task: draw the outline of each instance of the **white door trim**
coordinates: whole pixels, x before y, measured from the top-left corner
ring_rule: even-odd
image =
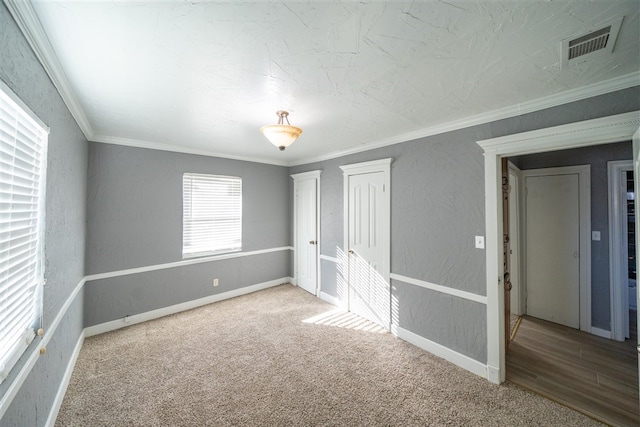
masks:
[[[299,252],[297,245],[297,228],[298,224],[297,193],[299,182],[306,180],[315,180],[316,186],[316,234],[317,238],[316,251],[316,290],[315,295],[319,297],[321,290],[320,263],[320,245],[321,241],[320,230],[320,180],[322,169],[302,173],[292,174],[291,177],[294,181],[294,187],[293,192],[294,196],[293,207],[294,213],[293,236],[294,250],[293,254],[294,262],[294,267],[293,284],[297,286],[298,276],[298,260],[297,255]]]
[[[633,162],[634,178],[634,189],[637,191],[640,187],[640,126],[636,123],[636,129],[633,134],[632,139]],[[635,221],[635,229],[640,231],[640,215],[636,214],[640,211],[640,203],[637,196],[634,201]],[[636,349],[639,355],[638,360],[638,370],[640,375],[640,338],[639,336]],[[637,307],[640,307],[640,292],[636,292],[636,297]],[[640,270],[640,260],[636,255],[636,271]],[[640,240],[638,233],[636,232],[635,238],[637,247]],[[640,326],[640,318],[637,318],[637,326]],[[640,390],[640,381],[638,386]]]
[[[633,171],[633,160],[623,160],[621,161],[611,161],[607,163],[609,191],[609,212],[609,248],[611,313],[611,335],[613,340],[624,341],[628,325],[628,308],[627,273],[628,267],[626,261],[627,248],[624,247],[624,237],[627,227],[625,223],[626,217],[626,200],[622,198],[620,174],[624,171]],[[625,318],[627,326],[625,328]]]
[[[579,259],[579,320],[580,330],[591,333],[591,192],[590,165],[523,170],[521,174],[522,180],[526,188],[526,177],[539,176],[577,174],[579,178],[579,234],[580,238]],[[522,258],[524,262],[524,270],[527,270],[527,234],[522,233],[523,249]],[[523,212],[527,213],[526,196],[523,196]],[[523,230],[527,229],[526,213],[523,217]],[[525,293],[528,285],[526,281],[527,273],[523,274]]]
[[[489,381],[496,383],[504,382],[506,373],[505,362],[504,313],[504,295],[502,283],[503,269],[502,236],[501,158],[510,156],[602,144],[630,140],[640,125],[640,111],[628,113],[501,137],[476,142],[484,149],[485,163],[485,199],[487,314],[487,374]]]
[[[390,284],[390,195],[391,191],[390,178],[390,173],[392,158],[388,158],[378,160],[354,164],[339,166],[343,173],[343,229],[343,253],[345,257],[348,252],[349,220],[349,177],[355,175],[383,172],[385,177],[384,204],[386,208],[382,213],[384,216],[381,221],[383,225],[382,232],[382,238],[384,243],[381,245],[385,250],[383,255],[384,259],[381,275],[387,284]],[[347,299],[347,307],[349,307],[349,302]],[[351,293],[347,291],[347,296]]]
[[[521,170],[512,163],[508,162],[509,173],[514,175],[516,179],[515,183],[510,182],[509,184],[514,190],[510,196],[509,203],[514,205],[515,215],[509,217],[515,224],[515,229],[510,229],[510,239],[512,254],[515,248],[515,256],[512,256],[510,264],[511,268],[511,280],[513,285],[510,297],[513,304],[514,299],[518,310],[515,314],[511,309],[512,314],[521,315],[524,313],[523,304],[524,291],[522,275],[523,268],[522,257],[522,221],[521,217],[522,209],[522,185]]]

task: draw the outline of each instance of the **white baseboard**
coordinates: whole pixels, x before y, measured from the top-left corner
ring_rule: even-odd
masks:
[[[147,321],[199,307],[205,305],[243,295],[276,286],[285,283],[290,283],[293,279],[287,276],[283,278],[245,287],[230,291],[205,297],[198,299],[146,312],[88,327],[84,329],[85,337],[89,337]]]
[[[501,377],[499,368],[489,365],[487,365],[487,379],[492,383],[496,384],[500,384],[505,381],[501,378]]]
[[[344,305],[342,301],[341,301],[337,298],[333,296],[321,291],[319,297],[322,300],[337,307],[344,308]]]
[[[609,331],[598,328],[592,326],[591,329],[590,333],[597,336],[609,339],[613,338],[612,337],[611,331]]]
[[[484,378],[488,378],[487,371],[487,365],[481,363],[471,358],[425,338],[398,326],[394,326],[392,330],[396,333],[398,337],[410,343],[469,371]]]
[[[48,417],[45,423],[45,427],[53,427],[60,409],[69,384],[70,379],[85,338],[84,330],[80,335],[72,353],[63,377],[59,386]]]

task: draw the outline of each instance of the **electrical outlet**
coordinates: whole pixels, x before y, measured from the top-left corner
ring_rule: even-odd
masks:
[[[220,279],[216,278],[214,279],[213,280],[213,286],[216,287],[219,285],[219,280]]]

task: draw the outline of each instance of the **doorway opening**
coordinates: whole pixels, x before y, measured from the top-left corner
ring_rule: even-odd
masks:
[[[637,111],[627,113],[510,135],[478,141],[477,144],[484,150],[485,180],[485,204],[487,311],[487,380],[496,383],[504,382],[506,378],[506,363],[504,313],[505,312],[503,291],[504,257],[502,244],[503,236],[501,200],[502,184],[500,167],[502,158],[526,154],[537,153],[631,140],[640,127],[640,121]]]
[[[611,161],[607,163],[608,176],[609,210],[610,281],[611,285],[611,338],[618,341],[637,338],[637,306],[636,243],[635,200],[633,164],[631,160],[625,161]]]
[[[539,260],[534,260],[535,242],[545,235],[545,231],[531,227],[529,215],[543,216],[544,228],[552,227],[558,216],[558,205],[567,203],[570,198],[562,194],[562,187],[570,183],[571,170],[566,167],[545,167],[574,163],[590,163],[594,171],[593,203],[587,207],[596,219],[590,229],[582,236],[592,248],[594,264],[588,273],[595,282],[594,296],[609,291],[608,281],[598,282],[600,276],[606,276],[607,264],[598,262],[606,251],[607,239],[598,235],[606,230],[602,226],[607,220],[596,220],[607,212],[606,201],[607,186],[606,175],[607,158],[623,158],[631,154],[631,143],[624,142],[577,149],[512,157],[509,159],[521,168],[519,173],[522,201],[516,210],[522,224],[522,285],[519,290],[524,297],[523,312],[516,333],[512,334],[506,357],[506,379],[611,425],[634,425],[640,422],[637,404],[638,398],[638,382],[637,359],[634,342],[614,342],[607,328],[609,321],[606,302],[594,301],[594,324],[578,325],[577,321],[565,322],[555,314],[564,315],[566,306],[582,298],[576,294],[572,299],[563,301],[556,293],[559,281],[541,294],[532,281],[540,271],[545,274],[551,269],[556,275],[558,267],[540,269]],[[625,224],[636,219],[633,214],[633,196],[629,194],[628,179],[634,180],[624,172],[621,180],[620,206],[626,215]],[[561,241],[567,238],[567,230],[581,221],[577,218],[552,231],[549,243],[561,248]],[[627,249],[631,258],[628,263],[625,255],[625,278],[635,273],[635,246]],[[537,268],[534,275],[528,274],[527,269]],[[553,261],[560,259],[559,254],[552,254]],[[529,204],[538,204],[532,213]],[[634,246],[635,234],[628,237]],[[546,180],[552,180],[552,185],[543,185]],[[550,199],[546,192],[559,196]],[[570,255],[562,264],[572,262]],[[555,306],[556,313],[546,313]],[[545,194],[532,194],[543,189]],[[528,239],[532,232],[535,239]],[[578,192],[576,188],[567,194]]]
[[[628,303],[628,335],[625,337],[633,342],[637,342],[637,277],[636,267],[637,265],[636,254],[635,205],[635,195],[633,171],[626,171],[626,196],[625,205],[627,234],[626,232],[627,262],[627,269],[628,285],[627,289]]]

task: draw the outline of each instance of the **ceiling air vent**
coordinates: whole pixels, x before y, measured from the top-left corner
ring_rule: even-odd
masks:
[[[564,69],[578,63],[583,63],[596,57],[603,55],[612,53],[615,43],[623,18],[618,18],[599,29],[579,36],[566,39],[562,41],[562,63]]]

